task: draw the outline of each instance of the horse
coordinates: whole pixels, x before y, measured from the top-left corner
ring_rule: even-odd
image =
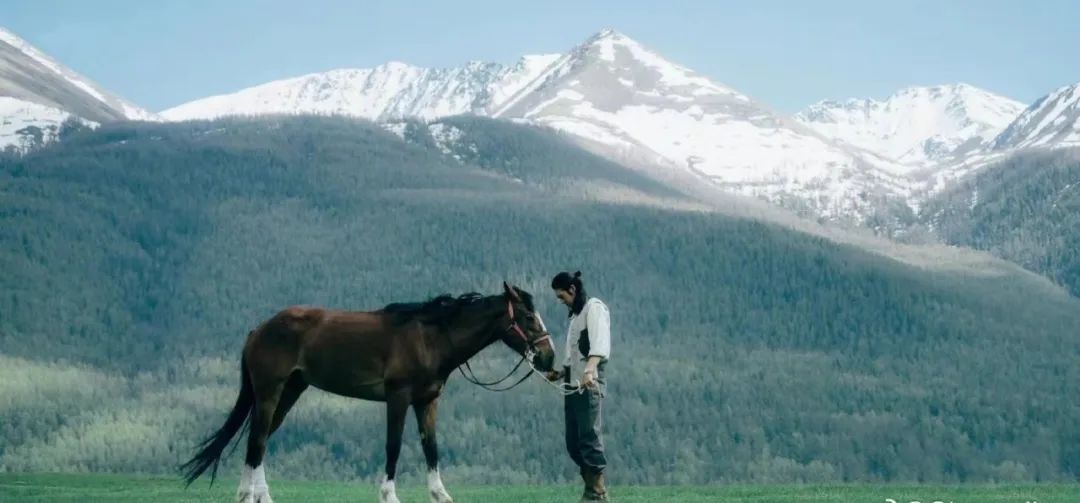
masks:
[[[551,371],[555,356],[551,339],[529,293],[503,281],[503,293],[489,296],[472,293],[454,297],[445,294],[424,302],[390,304],[378,311],[344,311],[298,306],[284,308],[248,334],[241,356],[241,386],[235,405],[222,426],[197,446],[197,453],[181,467],[188,486],[212,466],[211,485],[224,450],[245,424],[249,425],[245,463],[235,499],[242,503],[272,503],[264,469],[264,457],[268,439],[281,425],[290,409],[309,386],[342,396],[386,403],[385,472],[379,483],[380,503],[398,503],[394,479],[408,407],[413,407],[420,432],[420,442],[426,460],[429,495],[432,503],[453,503],[439,476],[436,424],[438,401],[450,374],[499,339],[529,362],[534,370]]]

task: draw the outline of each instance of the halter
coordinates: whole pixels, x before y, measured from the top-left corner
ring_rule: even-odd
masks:
[[[527,345],[529,350],[533,351],[535,353],[536,344],[545,340],[550,340],[550,335],[546,330],[541,319],[541,327],[544,331],[543,336],[531,341],[529,340],[524,331],[518,324],[515,319],[513,305],[512,301],[508,300],[507,305],[507,312],[510,323],[506,331],[517,333]]]
[[[512,300],[507,299],[507,313],[510,323],[503,333],[513,333],[520,337],[527,346],[521,359],[507,375],[497,381],[489,382],[481,382],[476,377],[467,359],[464,364],[470,375],[466,374],[459,365],[458,370],[466,380],[489,390],[498,392],[507,391],[519,385],[536,371],[531,359],[537,354],[536,346],[540,341],[550,340],[550,336],[543,324],[542,318],[540,318],[541,326],[544,330],[543,335],[533,340],[529,340],[525,332],[517,323],[515,318]],[[498,388],[492,387],[510,378],[525,361],[528,361],[531,370],[516,382],[508,387]]]
[[[493,384],[501,382],[514,373],[523,361],[527,361],[531,369],[529,373],[516,383],[508,388],[492,391],[503,391],[513,388],[522,382],[534,372],[538,373],[543,378],[545,382],[557,389],[559,393],[565,396],[575,394],[579,394],[585,391],[578,379],[572,384],[568,382],[562,382],[556,383],[547,379],[546,375],[535,367],[533,363],[533,358],[536,353],[535,348],[535,344],[546,339],[550,340],[550,334],[546,329],[541,316],[537,314],[542,328],[545,334],[530,343],[523,331],[517,324],[513,315],[513,310],[512,303],[508,302],[508,313],[511,324],[506,330],[515,332],[524,339],[529,346],[523,354],[523,358],[507,376]],[[490,389],[485,386],[485,389]],[[466,365],[468,368],[468,361]]]

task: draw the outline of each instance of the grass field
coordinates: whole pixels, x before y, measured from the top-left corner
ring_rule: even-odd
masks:
[[[936,501],[959,503],[1080,503],[1080,485],[1068,485],[1006,485],[996,486],[976,485],[954,486],[926,485],[816,485],[794,486],[741,485],[708,487],[652,486],[612,487],[613,502],[686,502],[777,503],[800,502],[829,503],[888,503],[890,498],[898,503],[932,503]],[[176,479],[136,476],[104,475],[0,474],[0,502],[180,502],[232,501],[235,481],[224,477],[211,490],[203,480],[186,490]],[[448,487],[457,502],[532,503],[577,502],[579,488],[567,486],[454,486]],[[308,482],[272,481],[272,495],[277,503],[300,502],[376,502],[376,486],[372,483]],[[398,494],[403,503],[427,503],[422,480],[401,480]]]

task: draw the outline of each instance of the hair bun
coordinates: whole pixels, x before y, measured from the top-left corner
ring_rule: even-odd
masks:
[[[576,271],[573,275],[574,278],[577,279],[581,277],[581,273],[580,271]]]

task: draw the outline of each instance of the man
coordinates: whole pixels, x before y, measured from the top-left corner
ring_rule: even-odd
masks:
[[[610,352],[610,320],[607,306],[599,299],[587,297],[579,271],[572,274],[563,271],[554,277],[551,285],[556,295],[569,309],[569,327],[566,344],[566,354],[563,370],[548,372],[548,379],[553,381],[561,378],[568,383],[575,379],[579,380],[584,392],[565,396],[566,446],[573,461],[578,465],[585,487],[581,501],[608,501],[603,474],[606,464],[601,427],[601,409],[606,390],[604,371]]]

